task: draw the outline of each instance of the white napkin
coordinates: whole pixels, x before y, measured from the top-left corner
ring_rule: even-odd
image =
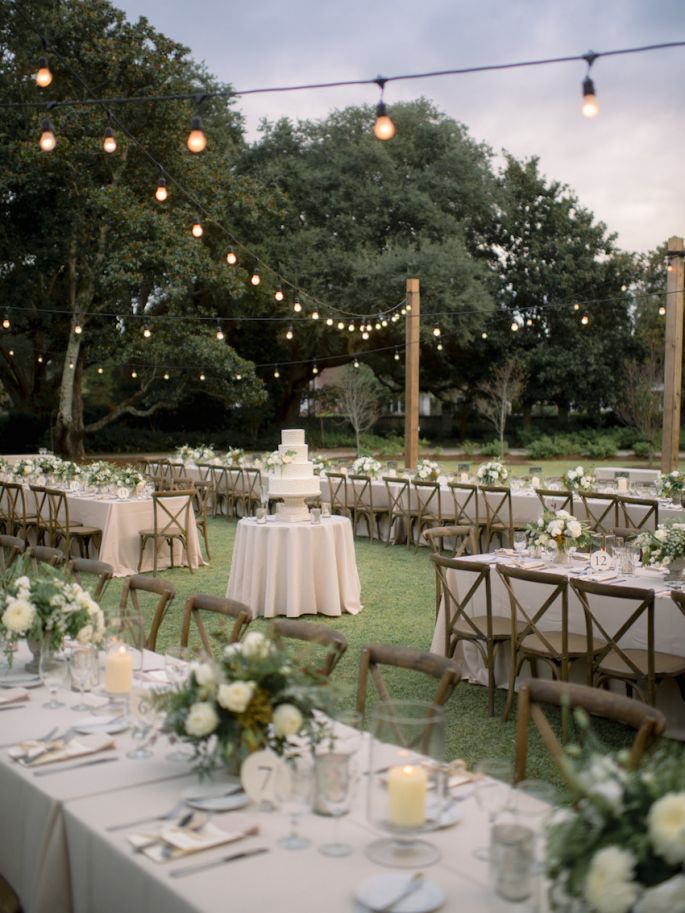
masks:
[[[165,862],[218,846],[240,840],[258,834],[258,828],[250,826],[249,822],[232,814],[230,821],[209,821],[199,829],[180,828],[177,824],[167,823],[155,830],[130,834],[127,838],[134,848],[141,848],[140,852],[148,858],[159,863]]]
[[[617,573],[612,570],[608,570],[588,575],[587,579],[588,579],[594,582],[604,582],[612,580],[617,578]]]
[[[152,670],[144,672],[142,676],[146,681],[162,684],[170,684],[165,669],[152,669]]]
[[[661,568],[649,566],[645,566],[637,569],[635,574],[638,576],[659,577],[663,577],[667,570]]]
[[[29,700],[30,696],[27,690],[23,688],[13,688],[11,689],[6,689],[0,692],[0,705],[4,705]]]
[[[70,740],[66,746],[60,738],[49,743],[49,749],[45,751],[46,743],[36,740],[28,740],[8,750],[9,756],[23,766],[40,766],[96,753],[115,747],[115,743],[108,735],[94,734]]]

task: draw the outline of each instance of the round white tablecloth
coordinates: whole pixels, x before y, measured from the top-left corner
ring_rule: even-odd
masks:
[[[296,617],[303,614],[318,614],[338,616],[345,612],[356,614],[361,611],[360,589],[350,520],[342,517],[323,518],[320,525],[284,522],[270,516],[266,524],[258,524],[254,518],[244,518],[238,523],[226,596],[249,606],[255,615],[270,617],[281,615]]]

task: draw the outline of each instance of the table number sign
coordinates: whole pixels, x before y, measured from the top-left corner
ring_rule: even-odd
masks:
[[[590,557],[590,565],[593,571],[606,571],[612,567],[612,559],[608,552],[604,549],[600,549],[600,550],[593,552]]]
[[[279,781],[288,774],[287,766],[284,760],[268,748],[251,754],[246,758],[241,767],[240,777],[244,792],[256,803],[278,803]]]

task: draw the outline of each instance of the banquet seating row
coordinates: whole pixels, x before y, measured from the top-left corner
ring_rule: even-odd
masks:
[[[48,546],[28,545],[20,538],[0,534],[0,573],[7,570],[23,556],[30,561],[31,568],[35,573],[39,564],[44,563],[52,567],[65,567],[68,576],[80,584],[85,577],[93,577],[96,581],[89,588],[94,599],[99,600],[113,576],[113,569],[110,564],[94,559],[75,557],[68,560],[62,550]]]

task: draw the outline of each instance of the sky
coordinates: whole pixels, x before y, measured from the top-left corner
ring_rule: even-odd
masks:
[[[195,60],[204,61],[213,74],[236,89],[363,78],[569,55],[685,40],[685,0],[409,0],[250,0],[113,0],[133,20],[144,15],[160,31],[189,47]],[[581,84],[587,70],[584,61],[505,72],[456,76],[393,83],[386,87],[386,103],[428,96],[440,110],[466,125],[473,139],[488,144],[498,156],[503,149],[521,158],[537,156],[547,177],[569,185],[584,204],[618,236],[618,244],[626,250],[650,251],[672,235],[685,235],[685,184],[681,173],[685,139],[685,47],[597,60],[592,71],[601,112],[593,121],[580,115]],[[325,90],[259,95],[237,100],[251,138],[257,136],[261,118],[324,118],[332,109],[379,100],[377,86]]]

